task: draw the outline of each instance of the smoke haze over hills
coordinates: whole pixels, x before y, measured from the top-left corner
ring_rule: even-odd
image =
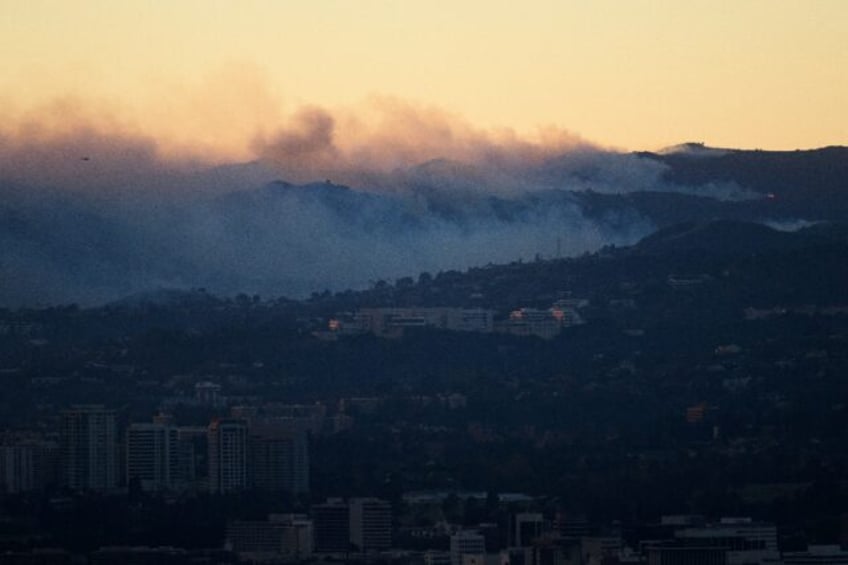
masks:
[[[593,196],[674,193],[701,208],[708,203],[760,205],[766,195],[736,183],[732,177],[701,179],[696,184],[669,180],[671,165],[658,157],[618,152],[597,147],[568,132],[551,129],[527,139],[509,131],[481,131],[446,113],[390,99],[372,99],[357,112],[307,107],[249,137],[249,162],[228,164],[220,152],[181,148],[135,127],[87,110],[85,105],[68,101],[8,120],[0,133],[0,217],[0,305],[70,302],[95,303],[156,287],[205,287],[217,292],[301,296],[317,290],[362,287],[377,279],[523,259],[579,254],[609,244],[630,244],[656,228],[655,217],[626,199],[613,206],[592,204]],[[780,221],[805,220],[784,215]]]

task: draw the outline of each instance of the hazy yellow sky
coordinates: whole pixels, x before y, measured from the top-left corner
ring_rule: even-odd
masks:
[[[687,140],[704,141],[711,145],[786,149],[848,143],[848,0],[534,0],[530,1],[464,0],[337,0],[271,1],[261,0],[0,0],[0,115],[6,122],[59,99],[75,98],[87,119],[115,121],[123,128],[170,139],[228,149],[247,148],[258,130],[267,130],[306,104],[354,114],[371,99],[389,97],[443,110],[475,128],[511,128],[522,134],[547,126],[561,127],[602,145],[628,149],[653,149]],[[54,111],[53,120],[64,120],[65,110]]]

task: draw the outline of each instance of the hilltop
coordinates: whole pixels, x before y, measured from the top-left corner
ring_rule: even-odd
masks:
[[[422,271],[445,272],[540,258],[575,257],[609,246],[630,246],[658,229],[689,222],[703,224],[719,220],[761,223],[782,228],[797,228],[824,221],[837,223],[848,218],[848,148],[837,147],[795,152],[742,151],[688,144],[668,152],[626,154],[587,149],[565,153],[541,163],[463,163],[441,160],[362,179],[357,187],[325,181],[302,184],[268,180],[269,171],[258,163],[212,169],[178,180],[186,185],[172,197],[160,189],[105,195],[0,183],[0,277],[0,305],[103,304],[127,295],[162,288],[205,288],[218,295],[257,294],[303,298],[316,291],[366,288],[374,281]]]

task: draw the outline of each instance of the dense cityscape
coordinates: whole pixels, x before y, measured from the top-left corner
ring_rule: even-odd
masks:
[[[848,300],[843,261],[848,242],[839,224],[786,234],[753,224],[721,222],[668,228],[632,247],[607,249],[578,258],[542,260],[378,282],[364,292],[316,293],[308,300],[215,297],[204,290],[150,292],[97,308],[59,307],[4,310],[0,319],[0,370],[8,386],[2,402],[0,563],[274,563],[297,562],[582,564],[847,563],[846,465]],[[747,241],[744,249],[719,243],[727,237]],[[681,240],[700,253],[679,252]]]
[[[454,0],[0,0],[0,565],[848,565],[848,0]]]

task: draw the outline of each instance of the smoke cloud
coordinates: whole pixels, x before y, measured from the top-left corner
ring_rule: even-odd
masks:
[[[302,296],[316,290],[364,287],[374,280],[544,256],[556,253],[577,254],[608,244],[630,244],[654,229],[652,223],[632,209],[587,216],[575,192],[692,191],[663,181],[664,166],[656,161],[605,150],[561,129],[548,128],[526,137],[509,130],[484,131],[447,112],[385,97],[375,97],[352,109],[329,109],[316,106],[295,107],[288,115],[266,108],[236,128],[243,145],[237,151],[232,136],[217,144],[214,127],[222,122],[220,112],[236,113],[234,96],[225,96],[210,106],[215,118],[196,144],[123,115],[122,110],[68,98],[22,113],[3,115],[0,131],[0,306],[73,302],[92,304],[159,287],[206,287],[215,292]],[[268,108],[269,95],[254,83],[253,99]],[[187,120],[193,130],[202,130],[202,121],[196,115]],[[726,199],[725,188],[701,195]]]
[[[347,184],[375,186],[392,189],[384,183],[386,175],[399,172],[430,161],[445,160],[498,170],[520,173],[528,167],[540,165],[546,160],[575,148],[595,148],[570,132],[553,128],[542,129],[533,136],[523,138],[511,130],[485,131],[473,127],[460,118],[434,108],[421,107],[392,98],[374,97],[352,110],[340,110],[333,112],[318,107],[308,107],[298,110],[276,130],[253,139],[251,146],[258,159],[284,173],[285,177],[300,182],[331,177]]]

